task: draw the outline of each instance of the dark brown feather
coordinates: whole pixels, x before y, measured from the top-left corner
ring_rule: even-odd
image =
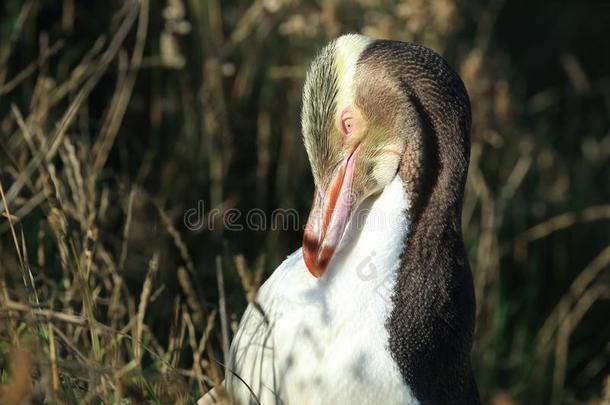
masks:
[[[470,103],[462,81],[444,59],[426,47],[394,41],[375,41],[361,54],[355,79],[357,103],[374,125],[385,125],[387,131],[401,131],[407,140],[399,171],[411,203],[408,214],[412,224],[403,255],[393,297],[393,309],[386,325],[389,332],[389,348],[407,383],[417,398],[424,404],[475,404],[480,402],[472,371],[470,357],[474,325],[475,301],[471,274],[463,242],[460,221],[462,200],[469,159]]]

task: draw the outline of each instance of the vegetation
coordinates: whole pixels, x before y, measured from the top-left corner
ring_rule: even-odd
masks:
[[[472,155],[462,222],[475,280],[478,306],[474,363],[481,393],[487,404],[610,402],[610,182],[610,55],[603,40],[610,37],[610,7],[604,2],[588,2],[413,0],[400,1],[196,0],[4,0],[0,7],[0,403],[140,403],[189,403],[221,380],[228,343],[244,308],[262,281],[300,242],[301,230],[258,226],[236,232],[224,227],[219,214],[231,210],[293,208],[305,219],[311,202],[312,180],[299,129],[300,94],[308,61],[325,42],[345,31],[424,43],[445,56],[462,76],[473,104]],[[201,206],[205,225],[194,230],[185,223],[185,212]]]

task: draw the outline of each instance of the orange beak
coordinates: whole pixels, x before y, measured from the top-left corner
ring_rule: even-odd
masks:
[[[303,240],[303,255],[306,266],[312,275],[317,278],[322,276],[331,260],[339,243],[347,225],[350,212],[352,183],[356,158],[359,149],[358,145],[349,156],[344,159],[326,191],[322,192],[316,188],[314,195],[314,202],[305,229]]]

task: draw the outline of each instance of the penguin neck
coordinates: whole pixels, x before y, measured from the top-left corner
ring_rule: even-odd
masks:
[[[401,167],[400,173],[412,203],[407,215],[412,220],[401,257],[392,299],[392,311],[386,324],[389,334],[389,346],[393,358],[416,398],[423,403],[466,403],[477,402],[478,395],[472,374],[470,359],[474,321],[475,300],[472,279],[461,233],[460,219],[463,182],[452,170],[455,166],[446,160],[445,145],[432,144],[422,148],[420,176],[414,179],[404,175],[413,172]],[[437,141],[443,138],[432,138]]]

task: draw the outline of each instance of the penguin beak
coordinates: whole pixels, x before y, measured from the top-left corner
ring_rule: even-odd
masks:
[[[359,144],[340,164],[327,189],[322,191],[315,188],[313,205],[308,219],[303,238],[303,255],[306,266],[312,275],[317,278],[323,275],[337,248],[347,225],[351,211],[352,202],[352,185],[356,159],[359,149]]]

